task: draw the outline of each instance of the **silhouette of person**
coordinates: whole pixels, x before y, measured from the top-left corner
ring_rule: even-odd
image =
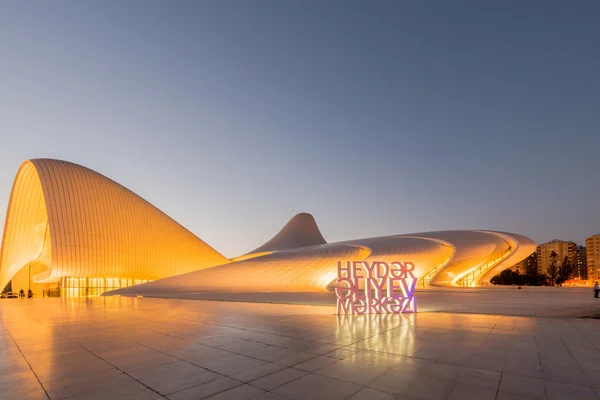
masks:
[[[596,281],[594,287],[594,296],[595,298],[599,298],[600,288],[598,281]]]

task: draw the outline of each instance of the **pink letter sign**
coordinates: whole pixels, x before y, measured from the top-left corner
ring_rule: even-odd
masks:
[[[370,263],[366,261],[361,262],[337,261],[337,267],[338,271],[337,286],[335,290],[337,297],[337,314],[396,314],[406,312],[417,312],[416,301],[414,294],[417,280],[413,274],[414,264],[410,262],[393,262],[389,263],[374,261]]]

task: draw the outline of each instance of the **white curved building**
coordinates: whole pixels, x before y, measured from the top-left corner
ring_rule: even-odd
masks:
[[[270,240],[250,253],[229,260],[165,214],[134,193],[103,175],[76,164],[57,160],[37,159],[24,162],[17,173],[9,202],[0,252],[0,288],[12,280],[13,291],[31,288],[38,296],[43,291],[60,287],[63,294],[80,295],[99,294],[107,290],[122,288],[112,293],[127,294],[178,293],[200,292],[205,293],[326,293],[336,289],[337,261],[411,261],[414,265],[419,287],[439,286],[462,287],[485,285],[495,274],[525,258],[535,250],[536,244],[526,237],[509,233],[479,230],[415,233],[327,243],[312,216],[304,213],[296,215]]]
[[[109,288],[117,288],[145,281],[163,278],[230,262],[226,258],[168,216],[134,193],[103,175],[74,163],[48,159],[26,160],[18,170],[10,197],[0,251],[0,289],[13,279],[12,291],[31,288],[41,298],[42,291],[56,288],[59,284],[64,290],[73,294],[98,294]]]
[[[312,216],[308,214],[298,214],[288,222],[280,232],[264,245],[254,251],[236,259],[231,263],[115,291],[108,294],[159,296],[167,294],[214,293],[250,294],[263,293],[308,293],[333,292],[337,284],[337,261],[355,261],[412,262],[415,266],[414,275],[418,278],[417,287],[469,287],[486,285],[494,275],[525,258],[535,250],[537,244],[524,236],[492,231],[447,231],[388,236],[331,243],[326,244]]]

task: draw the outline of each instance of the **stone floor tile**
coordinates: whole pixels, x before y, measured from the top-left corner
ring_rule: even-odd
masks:
[[[268,345],[267,346],[254,349],[241,351],[240,353],[249,357],[265,360],[264,357],[268,357],[269,354],[275,353],[285,349],[281,347]]]
[[[496,390],[461,384],[456,384],[452,389],[446,400],[496,400]]]
[[[104,370],[93,374],[85,373],[69,374],[53,376],[47,379],[38,377],[41,383],[47,391],[49,391],[57,389],[81,384],[95,380],[114,377],[119,377],[123,375],[122,371],[113,368],[108,370]]]
[[[469,365],[470,360],[472,360],[475,356],[475,354],[465,353],[458,351],[454,351],[450,350],[431,347],[425,347],[415,353],[413,357],[417,358],[433,360],[456,364],[463,365]]]
[[[506,359],[504,363],[504,367],[503,372],[530,377],[537,378],[542,378],[542,372],[540,364],[538,360],[532,361],[525,361],[518,359]]]
[[[269,347],[269,346],[263,343],[260,343],[248,340],[239,341],[218,346],[219,349],[222,349],[233,353],[242,354],[246,352],[257,350],[262,348]]]
[[[597,400],[594,391],[591,387],[587,386],[576,385],[559,382],[545,381],[544,384],[546,391],[546,398],[549,400],[568,400],[572,399],[583,400]]]
[[[253,397],[252,400],[287,400],[283,397],[282,397],[270,392],[266,392],[262,394],[261,394],[256,397]]]
[[[540,352],[539,356],[541,364],[545,364],[561,366],[575,368],[580,368],[579,363],[565,350],[562,352],[557,351],[553,352],[551,349],[546,352]]]
[[[421,373],[425,376],[443,380],[452,381],[456,380],[460,376],[463,371],[464,367],[451,364],[432,362],[427,368],[423,369]]]
[[[244,362],[251,360],[255,360],[253,358],[237,354],[231,353],[226,354],[228,355],[220,355],[204,362],[200,363],[199,366],[211,369],[215,367],[224,366]]]
[[[312,374],[307,374],[296,379],[272,389],[272,392],[279,395],[292,400],[302,399],[308,396],[315,391],[332,383],[332,379],[324,376]]]
[[[371,388],[365,387],[360,390],[350,397],[349,400],[394,400],[398,397],[392,394],[376,390]]]
[[[454,382],[423,376],[419,379],[413,380],[411,384],[407,386],[405,390],[400,394],[405,397],[416,399],[429,400],[444,400],[448,396],[455,384]]]
[[[172,356],[161,354],[153,358],[144,360],[132,359],[123,359],[115,362],[111,362],[115,367],[127,373],[150,368],[174,363],[180,361]]]
[[[502,373],[494,371],[490,371],[478,369],[463,367],[460,372],[456,379],[457,383],[489,389],[496,390],[498,389]]]
[[[506,359],[505,357],[498,357],[480,354],[476,354],[473,358],[468,361],[465,365],[472,368],[500,372],[504,372]]]
[[[405,361],[406,357],[393,354],[388,354],[379,352],[371,351],[360,351],[353,354],[346,358],[345,360],[357,363],[390,369],[400,364]]]
[[[3,374],[0,374],[0,387],[5,384],[8,385],[12,382],[17,381],[21,381],[29,379],[33,379],[37,381],[34,373],[30,370],[28,371],[23,371],[15,372],[9,371]]]
[[[235,355],[236,354],[220,349],[216,349],[216,351],[214,352],[198,355],[186,359],[187,362],[193,364],[200,366],[204,363]]]
[[[313,374],[308,374],[279,387],[273,389],[273,392],[286,398],[291,400],[318,399],[330,399],[328,400],[345,399],[357,392],[361,389],[361,386],[338,380],[334,378]]]
[[[271,363],[265,363],[250,369],[240,372],[234,374],[229,377],[237,380],[241,382],[247,383],[273,373],[288,368],[282,365]]]
[[[432,366],[435,362],[435,361],[420,359],[412,357],[403,357],[401,363],[392,368],[395,370],[409,372],[422,372],[426,370]]]
[[[113,385],[110,385],[95,389],[91,391],[86,391],[82,393],[69,397],[68,400],[110,400],[119,397],[127,397],[129,398],[134,397],[139,393],[149,393],[151,398],[160,398],[161,396],[155,392],[151,391],[151,393],[147,392],[147,387],[132,379],[131,381]]]
[[[185,364],[177,368],[165,369],[158,368],[150,375],[144,374],[145,376],[139,378],[140,382],[163,395],[167,395],[220,378],[221,375],[193,365],[182,362],[168,365]]]
[[[123,373],[117,376],[97,379],[92,379],[88,381],[70,386],[67,386],[47,391],[49,397],[53,400],[59,400],[73,397],[90,396],[99,389],[106,389],[106,390],[117,387],[124,387],[130,385],[141,386],[139,383],[129,376]],[[120,394],[118,393],[112,397]]]
[[[543,400],[545,397],[544,381],[541,379],[526,377],[505,373],[504,373],[501,379],[500,386],[500,391],[506,392]]]
[[[369,365],[361,364],[343,360],[326,366],[314,372],[317,374],[327,376],[363,386],[367,385],[388,371],[389,371],[389,368],[382,368]]]
[[[21,397],[45,398],[42,386],[55,397],[90,398],[151,399],[168,397],[176,399],[201,398],[225,393],[246,383],[263,390],[282,391],[293,387],[298,398],[332,399],[376,395],[407,398],[464,397],[498,391],[498,399],[590,397],[600,381],[600,325],[594,320],[435,313],[401,316],[335,317],[328,307],[156,299],[90,298],[69,300],[49,299],[35,303],[0,303],[0,395],[10,393],[11,400]],[[265,399],[283,397],[283,393],[259,393]],[[247,396],[247,390],[237,389],[231,395]],[[149,388],[130,378],[126,374],[144,382]],[[213,371],[202,368],[203,364],[209,365]],[[369,383],[369,374],[377,375]],[[101,382],[114,382],[103,387]],[[367,381],[368,389],[361,387]]]
[[[312,353],[300,352],[295,353],[297,354],[292,354],[288,356],[276,359],[272,362],[282,365],[289,366],[293,366],[300,363],[307,361],[316,357],[316,355]]]
[[[250,370],[268,362],[265,361],[235,354],[221,358],[217,358],[211,361],[204,362],[199,366],[226,376],[230,376]]]
[[[328,357],[337,358],[341,360],[351,356],[359,351],[358,349],[343,348],[339,348],[333,351],[323,354]]]
[[[292,368],[285,368],[285,369],[278,371],[255,380],[250,382],[250,384],[259,388],[269,391],[277,387],[287,383],[300,377],[307,374],[306,372]]]
[[[41,385],[33,373],[28,373],[24,378],[2,382],[0,382],[0,393],[2,393],[9,390],[13,392],[16,392],[20,390],[25,390],[29,388],[41,388]]]
[[[19,380],[15,381],[11,381],[4,383],[0,384],[0,397],[8,399],[14,399],[29,396],[38,396],[42,393],[47,399],[45,392],[43,388],[35,378],[26,378]]]
[[[133,393],[126,393],[110,399],[112,400],[165,400],[165,397],[150,389],[146,388]]]
[[[242,385],[242,383],[233,379],[224,377],[180,391],[167,396],[169,400],[197,400],[204,399],[211,396],[228,390],[235,387]]]
[[[35,393],[31,393],[27,394],[22,397],[16,397],[10,399],[12,400],[48,400],[46,393],[42,392],[39,392]]]
[[[414,382],[422,377],[421,375],[416,372],[408,372],[394,369],[384,374],[375,380],[368,384],[369,387],[378,390],[398,395],[403,394],[408,387]]]
[[[233,376],[239,374],[243,374],[247,372],[252,371],[261,366],[269,363],[265,361],[256,359],[250,359],[245,361],[241,361],[237,363],[220,366],[209,367],[207,368],[222,375],[229,376]]]
[[[319,355],[323,355],[331,352],[336,350],[340,347],[339,346],[332,344],[322,344],[318,343],[317,346],[306,350],[306,352],[315,354]]]
[[[309,372],[312,372],[318,369],[320,369],[328,365],[339,361],[338,359],[324,356],[318,356],[306,361],[299,364],[294,365],[294,368]]]
[[[253,386],[247,385],[242,385],[228,390],[215,395],[208,398],[210,400],[247,400],[252,399],[264,393],[264,390],[259,389]]]

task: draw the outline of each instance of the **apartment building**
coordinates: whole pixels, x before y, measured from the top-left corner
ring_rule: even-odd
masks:
[[[600,280],[600,234],[596,234],[598,235],[591,236],[586,239],[587,273],[587,279],[592,280]]]
[[[557,266],[560,266],[563,262],[565,257],[568,257],[569,261],[573,263],[577,262],[577,245],[571,241],[563,241],[556,239],[546,243],[542,244],[537,247],[537,263],[538,273],[548,275],[548,268],[552,262],[551,257],[552,252],[555,252],[557,256],[556,261]],[[600,238],[598,244],[600,247]]]

